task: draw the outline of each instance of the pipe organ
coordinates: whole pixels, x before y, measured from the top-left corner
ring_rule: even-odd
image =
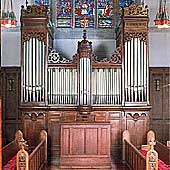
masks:
[[[27,9],[22,8],[21,13],[21,75],[22,79],[21,88],[21,99],[20,110],[24,118],[24,127],[30,129],[30,124],[28,117],[34,121],[33,126],[37,125],[38,129],[43,128],[47,129],[51,142],[51,159],[55,161],[60,149],[60,123],[63,121],[73,121],[76,127],[76,123],[84,122],[93,123],[100,121],[109,123],[110,132],[111,150],[112,155],[119,158],[121,151],[121,134],[124,129],[128,129],[134,136],[138,133],[141,137],[133,143],[139,146],[145,139],[144,135],[148,129],[148,122],[150,106],[149,104],[148,77],[148,9],[143,6],[133,6],[123,10],[121,23],[118,31],[117,42],[120,42],[112,55],[99,60],[93,52],[92,43],[86,39],[86,28],[84,31],[83,40],[78,42],[77,53],[70,59],[63,57],[53,49],[50,48],[51,44],[51,38],[48,26],[48,15],[46,10],[33,5],[34,6],[27,6]],[[29,135],[30,132],[23,132]],[[64,133],[67,133],[67,128]]]
[[[121,82],[122,76],[122,69],[120,52],[120,48],[108,59],[106,58],[102,61],[98,61],[96,56],[92,53],[92,47],[91,42],[86,41],[86,32],[84,29],[84,40],[78,43],[78,53],[74,56],[72,61],[60,56],[55,50],[51,51],[48,56],[48,75],[47,73],[48,81],[47,89],[48,99],[48,104],[68,105],[72,104],[73,105],[87,106],[98,105],[122,105],[122,98],[121,94],[122,88]],[[104,62],[104,66],[100,67]]]
[[[133,38],[131,39],[126,41],[125,44],[125,101],[128,102],[146,102],[147,100],[147,76],[148,78],[147,71],[147,67],[148,67],[146,42],[145,42],[139,38]]]
[[[125,27],[124,38],[123,40],[124,46],[115,51],[113,55],[108,58],[105,58],[100,61],[98,61],[96,56],[92,52],[92,43],[86,40],[86,32],[83,33],[84,40],[78,43],[78,47],[77,54],[74,56],[72,61],[60,56],[55,50],[51,50],[47,55],[47,46],[45,40],[46,38],[44,33],[40,32],[34,34],[26,32],[22,28],[23,40],[23,70],[22,99],[23,103],[36,102],[43,102],[49,105],[78,105],[85,106],[102,105],[121,106],[130,103],[148,103],[148,60],[147,37],[147,32],[135,32],[136,29],[127,32],[127,28],[135,21],[129,20],[126,24],[126,16],[124,16]],[[124,63],[121,62],[123,58]]]
[[[27,10],[26,11],[22,5],[21,16],[22,20],[21,21],[21,28],[22,26],[21,33],[21,53],[23,57],[21,58],[22,70],[22,75],[21,77],[22,81],[21,101],[24,103],[45,103],[46,97],[46,86],[46,59],[47,53],[48,47],[47,49],[48,33],[47,23],[48,21],[47,12],[45,9],[41,10],[40,7],[38,8],[35,6],[28,6]],[[37,14],[38,20],[35,20],[34,15]],[[30,26],[28,26],[32,24],[32,28],[30,30]],[[42,11],[39,14],[38,11]],[[30,21],[30,17],[34,17],[31,19]]]
[[[23,54],[24,52],[23,63],[24,61],[23,70],[23,96],[22,100],[26,102],[44,102],[45,100],[45,56],[45,47],[46,49],[44,42],[37,40],[39,39],[33,38],[28,39],[30,40],[24,41],[24,47]]]

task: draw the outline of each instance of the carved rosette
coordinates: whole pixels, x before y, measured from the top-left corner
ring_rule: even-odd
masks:
[[[51,64],[61,64],[68,63],[72,63],[72,60],[66,59],[68,58],[62,57],[58,54],[60,53],[57,53],[55,49],[52,49],[49,54],[48,57],[48,63]]]
[[[44,42],[46,45],[46,40],[47,38],[45,33],[43,32],[30,32],[24,31],[26,32],[22,32],[22,43],[26,42],[24,41],[28,41],[32,38],[35,38],[39,40],[40,41]]]
[[[125,42],[133,40],[131,39],[134,38],[139,38],[140,40],[145,42],[146,44],[147,42],[147,32],[126,32],[125,35]]]
[[[47,9],[43,8],[40,8],[40,6],[34,5],[30,6],[27,6],[26,10],[25,8],[24,10],[24,6],[22,6],[21,13],[22,17],[47,17]]]
[[[148,17],[148,7],[147,6],[143,6],[139,5],[141,6],[131,6],[124,10],[124,16],[143,16]]]

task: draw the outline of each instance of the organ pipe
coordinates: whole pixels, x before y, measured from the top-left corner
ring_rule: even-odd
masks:
[[[121,69],[112,68],[108,69],[104,69],[96,68],[98,69],[93,69],[92,77],[93,83],[93,91],[92,89],[93,97],[93,104],[105,104],[120,105],[121,103]]]
[[[148,68],[147,61],[147,56],[146,43],[138,38],[132,38],[131,40],[126,42],[125,45],[125,101],[128,102],[146,102],[147,100],[147,66]]]
[[[44,102],[45,94],[44,90],[45,82],[44,76],[45,68],[45,59],[44,61],[45,55],[45,48],[44,42],[37,40],[39,39],[34,38],[30,38],[30,40],[24,42],[24,55],[23,78],[23,99],[22,97],[23,102]]]
[[[48,76],[47,74],[48,80],[48,89],[47,87],[48,93],[48,103],[51,104],[77,104],[77,70],[75,69],[64,68],[54,67],[49,67],[48,70]]]
[[[90,97],[90,71],[91,73],[90,59],[88,58],[81,58],[80,61],[80,79],[79,77],[80,83],[80,102],[79,100],[80,105],[90,105],[91,102]]]

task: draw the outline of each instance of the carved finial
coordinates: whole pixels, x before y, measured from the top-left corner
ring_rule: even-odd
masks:
[[[86,40],[86,29],[84,27],[83,32],[83,39]]]
[[[86,36],[86,28],[88,25],[88,21],[85,16],[83,19],[83,27],[84,25],[83,34],[83,38],[85,41],[87,37]]]
[[[28,0],[26,0],[26,8],[28,5]]]
[[[154,149],[154,145],[156,145],[156,143],[154,139],[151,139],[151,141],[149,143],[151,149]]]

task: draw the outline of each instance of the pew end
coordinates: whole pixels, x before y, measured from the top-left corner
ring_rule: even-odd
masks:
[[[31,153],[29,156],[28,152],[25,149],[25,143],[23,143],[22,142],[21,147],[17,154],[17,170],[39,170],[43,168],[43,167],[46,168],[47,162],[47,132],[44,130],[43,129],[40,133],[40,141],[38,145],[36,147]]]

